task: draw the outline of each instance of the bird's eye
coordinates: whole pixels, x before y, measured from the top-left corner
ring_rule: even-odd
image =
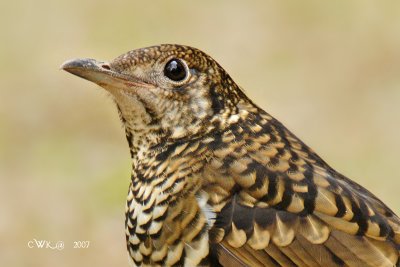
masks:
[[[185,79],[187,75],[187,70],[184,64],[181,60],[177,59],[170,59],[165,66],[164,71],[164,75],[173,81],[177,82],[181,81]]]

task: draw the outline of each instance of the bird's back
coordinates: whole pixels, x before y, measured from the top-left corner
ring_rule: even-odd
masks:
[[[265,112],[251,105],[244,105],[239,121],[223,132],[219,133],[209,145],[213,151],[213,155],[204,174],[206,178],[205,189],[209,194],[211,203],[215,202],[216,212],[216,219],[210,232],[210,240],[219,244],[215,248],[222,265],[231,267],[233,263],[245,266],[393,266],[398,262],[400,245],[400,220],[391,210],[371,193],[359,185],[335,171],[280,123]],[[218,194],[223,189],[229,197],[222,200]]]

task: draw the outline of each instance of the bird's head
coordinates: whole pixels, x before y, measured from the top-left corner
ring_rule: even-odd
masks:
[[[201,135],[226,125],[233,115],[237,113],[237,106],[239,102],[247,99],[239,88],[217,62],[200,50],[191,47],[178,45],[161,45],[130,51],[109,62],[103,62],[90,59],[76,59],[65,62],[61,68],[71,73],[96,83],[107,90],[112,96],[117,106],[128,133],[135,135],[153,133],[168,140],[173,140]]]

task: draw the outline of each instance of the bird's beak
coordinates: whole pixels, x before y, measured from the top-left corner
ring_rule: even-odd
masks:
[[[135,87],[149,87],[149,84],[143,82],[139,80],[134,77],[124,74],[118,72],[113,70],[108,62],[103,62],[92,59],[72,59],[74,60],[69,60],[63,63],[60,68],[75,75],[95,83],[101,86],[106,89],[117,88],[125,89]]]
[[[72,59],[74,60],[69,60],[63,63],[60,68],[75,75],[100,85],[106,84],[108,79],[109,80],[112,75],[109,64],[105,62],[100,62],[93,59]]]

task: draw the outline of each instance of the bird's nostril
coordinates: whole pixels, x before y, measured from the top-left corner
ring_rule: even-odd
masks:
[[[105,64],[101,66],[101,67],[105,69],[110,70],[110,66]]]

